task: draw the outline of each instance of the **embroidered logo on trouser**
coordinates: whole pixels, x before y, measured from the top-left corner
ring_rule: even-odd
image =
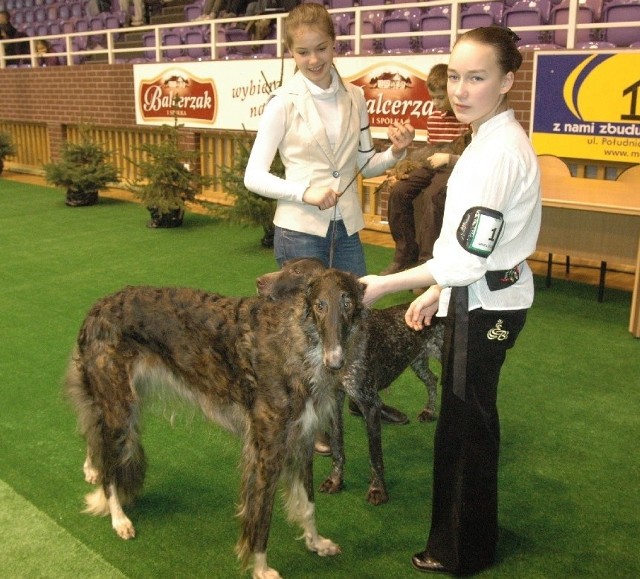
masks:
[[[496,323],[495,327],[490,329],[487,333],[487,338],[490,340],[494,340],[503,341],[507,339],[509,335],[509,331],[502,329],[503,320],[499,319]]]

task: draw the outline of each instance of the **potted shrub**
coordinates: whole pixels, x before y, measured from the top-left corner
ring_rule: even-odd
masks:
[[[65,204],[72,207],[95,205],[99,199],[99,191],[109,184],[118,181],[118,172],[115,166],[108,160],[111,154],[92,141],[87,129],[80,129],[80,143],[65,142],[62,147],[60,161],[44,164],[45,177],[48,182],[54,185],[66,188]]]
[[[181,149],[179,139],[179,126],[176,119],[173,126],[164,125],[160,128],[165,133],[159,143],[145,143],[138,148],[143,154],[140,162],[129,159],[136,167],[136,179],[128,184],[128,188],[149,210],[151,219],[146,226],[153,228],[174,227],[182,225],[185,207],[188,202],[199,203],[197,197],[204,187],[211,184],[212,179],[189,169],[198,162],[199,152]]]
[[[276,207],[276,201],[256,194],[248,190],[244,185],[244,175],[250,152],[247,139],[236,141],[237,153],[234,157],[234,162],[232,166],[219,166],[220,175],[219,180],[225,192],[234,198],[234,204],[218,210],[223,216],[232,222],[244,224],[262,226],[264,234],[260,243],[265,247],[273,247],[274,227],[273,221]],[[273,174],[284,176],[284,168],[280,158],[277,154],[272,167]]]
[[[4,167],[4,161],[6,157],[11,156],[16,154],[16,149],[12,141],[10,133],[0,132],[0,174],[2,174]]]

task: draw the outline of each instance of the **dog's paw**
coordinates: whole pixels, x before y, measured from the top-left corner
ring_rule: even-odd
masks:
[[[418,414],[417,418],[419,422],[431,422],[436,420],[437,418],[435,412],[429,409],[425,408]]]
[[[370,504],[377,506],[388,502],[389,498],[388,494],[385,488],[371,486],[368,491],[367,500]]]
[[[131,521],[125,516],[125,517],[112,520],[112,525],[118,536],[125,540],[131,539],[135,537],[135,529]]]
[[[254,557],[254,565],[252,573],[252,579],[281,579],[281,575],[275,569],[268,567],[267,562],[266,553],[256,553]]]
[[[316,553],[320,556],[332,556],[341,553],[341,550],[339,546],[329,539],[318,536],[314,542],[310,544],[308,542],[308,548]]]
[[[282,579],[281,575],[274,569],[266,567],[268,568],[258,570],[254,569],[252,576],[253,579]]]
[[[100,475],[98,470],[94,468],[89,459],[87,458],[83,466],[84,477],[86,482],[95,485],[100,481]]]
[[[320,485],[319,490],[322,492],[330,494],[334,494],[340,492],[344,488],[343,482],[341,479],[333,477],[329,477]]]

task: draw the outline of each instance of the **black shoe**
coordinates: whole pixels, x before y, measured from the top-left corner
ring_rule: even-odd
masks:
[[[382,403],[381,408],[381,421],[393,425],[403,425],[409,423],[408,416],[400,411],[392,407]],[[349,399],[349,411],[353,416],[363,417],[362,413],[356,403]]]
[[[451,571],[445,568],[445,566],[435,559],[428,555],[426,551],[416,554],[412,558],[412,564],[415,569],[423,572],[440,573],[451,574]]]

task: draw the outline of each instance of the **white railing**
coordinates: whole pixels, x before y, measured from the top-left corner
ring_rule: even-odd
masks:
[[[264,57],[264,47],[275,46],[275,57],[283,57],[283,21],[287,14],[273,14],[268,16],[275,21],[275,37],[259,41],[252,40],[229,42],[224,39],[224,28],[236,26],[244,28],[249,21],[264,19],[264,16],[245,17],[217,20],[176,22],[167,24],[129,28],[107,29],[6,40],[0,42],[0,69],[12,66],[38,66],[39,62],[35,47],[37,39],[43,39],[53,43],[62,41],[63,51],[50,53],[69,66],[89,61],[100,61],[110,63],[129,62],[141,53],[145,54],[144,60],[151,62],[171,61],[166,55],[172,51],[199,48],[207,50],[206,61],[233,57],[226,54],[229,49],[244,52],[246,58]],[[408,2],[401,4],[389,4],[330,10],[332,14],[345,14],[353,18],[354,25],[353,34],[342,33],[337,36],[341,47],[351,43],[353,47],[341,53],[345,55],[358,55],[364,53],[363,46],[367,41],[374,41],[378,48],[376,52],[383,54],[381,47],[383,38],[406,36],[406,33],[384,34],[378,30],[363,35],[363,25],[375,12],[377,21],[381,22],[384,14],[396,10],[425,8],[425,2]],[[567,32],[567,46],[558,48],[576,48],[576,32],[580,30],[592,30],[596,39],[599,31],[611,28],[640,28],[640,22],[610,23],[601,22],[577,23],[579,0],[570,0],[568,24],[513,27],[514,32],[535,30],[550,38],[553,31],[562,30]],[[455,41],[456,36],[465,31],[460,26],[461,8],[463,4],[480,3],[487,0],[467,0],[463,1],[435,0],[428,3],[430,9],[439,6],[448,8],[451,21],[450,30],[413,31],[408,34],[418,42],[422,36],[449,35],[449,49]],[[163,30],[191,27],[207,28],[209,40],[199,44],[163,45]],[[155,36],[155,46],[144,46],[141,39],[139,45],[131,47],[118,47],[118,40],[133,31],[144,34],[152,32]],[[17,43],[29,43],[29,53],[15,56],[7,56],[6,46]],[[91,42],[97,37],[102,38],[103,42]],[[87,48],[79,48],[87,43]]]

